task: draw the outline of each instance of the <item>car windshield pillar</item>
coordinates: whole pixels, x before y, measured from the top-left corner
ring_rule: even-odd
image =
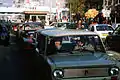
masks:
[[[44,56],[47,56],[47,52],[48,44],[48,37],[46,35],[45,40],[45,45]]]

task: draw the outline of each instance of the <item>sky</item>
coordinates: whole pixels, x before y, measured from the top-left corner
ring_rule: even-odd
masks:
[[[50,5],[49,6],[52,5],[52,7],[56,7],[56,0],[43,0],[45,1],[45,5],[48,5],[46,6]],[[12,6],[14,0],[0,0],[0,2],[4,2],[4,5],[9,7]],[[29,0],[29,1],[30,1],[31,0]]]
[[[0,0],[0,2],[4,2],[4,5],[8,6],[12,6],[12,4],[13,0]]]

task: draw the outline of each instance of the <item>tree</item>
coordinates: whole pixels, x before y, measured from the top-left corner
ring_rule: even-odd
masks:
[[[85,0],[85,5],[86,11],[93,8],[100,11],[102,8],[103,4],[103,0]]]
[[[70,9],[70,12],[76,14],[76,13],[80,13],[82,16],[84,14],[84,10],[83,10],[85,6],[84,3],[85,5],[85,0],[67,0],[68,4],[68,8]]]

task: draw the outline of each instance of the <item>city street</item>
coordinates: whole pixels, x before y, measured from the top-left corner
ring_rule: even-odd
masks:
[[[46,69],[44,71],[45,65],[43,68],[43,64],[44,65],[42,60],[40,60],[41,58],[35,55],[37,54],[33,53],[27,53],[20,51],[16,43],[15,42],[15,36],[12,35],[10,43],[11,41],[11,44],[7,47],[3,47],[5,46],[0,45],[0,80],[40,80],[41,78],[45,80],[47,79],[44,79],[48,77],[44,77],[45,75],[45,73],[44,73]]]
[[[68,79],[73,79],[77,80],[77,78],[84,79],[84,80],[89,79],[91,80],[99,78],[103,80],[115,80],[120,79],[120,21],[120,0],[0,0],[0,80],[37,80]],[[103,42],[100,41],[103,40]]]

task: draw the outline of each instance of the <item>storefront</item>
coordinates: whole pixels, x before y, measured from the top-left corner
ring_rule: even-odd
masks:
[[[49,19],[48,18],[47,14],[50,12],[46,11],[24,11],[25,16],[25,20],[30,21],[39,21],[44,19],[45,20]]]
[[[0,7],[0,19],[5,20],[9,20],[13,22],[16,22],[22,20],[20,19],[24,19],[24,15],[23,11],[24,9],[23,8],[19,8],[7,7]]]

